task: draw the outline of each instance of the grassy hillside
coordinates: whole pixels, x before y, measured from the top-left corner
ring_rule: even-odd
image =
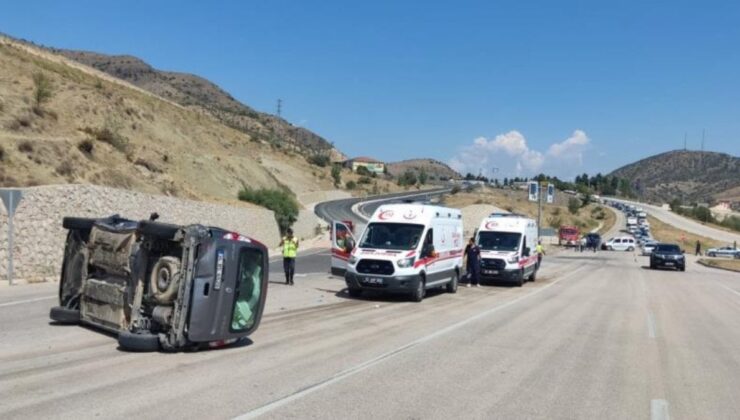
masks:
[[[740,158],[721,153],[677,150],[653,156],[615,170],[610,175],[630,180],[635,193],[641,198],[656,202],[667,202],[678,199],[685,203],[698,202],[707,202],[719,199],[727,199],[740,201]]]
[[[411,160],[406,160],[387,164],[388,173],[396,177],[399,176],[408,170],[417,175],[423,170],[432,180],[447,179],[452,179],[461,178],[461,175],[444,163],[433,159],[409,159]]]
[[[328,168],[319,168],[309,164],[302,153],[289,150],[278,150],[262,137],[231,128],[209,114],[158,96],[96,70],[43,50],[0,36],[0,186],[25,186],[54,183],[88,183],[191,198],[233,202],[242,185],[274,188],[283,185],[298,193],[332,188]],[[51,95],[38,104],[39,79]]]

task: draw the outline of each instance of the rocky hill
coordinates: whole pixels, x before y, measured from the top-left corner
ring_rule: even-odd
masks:
[[[696,202],[709,202],[719,199],[727,199],[740,201],[740,158],[723,153],[677,150],[656,155],[622,167],[614,171],[610,175],[630,180],[636,194],[645,199],[658,202],[668,202],[677,198],[687,203]]]
[[[244,121],[234,112],[240,105],[214,85],[193,76],[170,76],[156,73],[146,76],[146,65],[131,58],[131,65],[142,72],[133,72],[162,90],[155,92],[149,84],[138,86],[45,49],[0,36],[0,187],[68,183],[95,184],[144,192],[215,201],[235,201],[239,189],[244,185],[255,187],[288,187],[297,194],[333,189],[328,168],[319,168],[306,162],[305,147],[326,147],[324,139],[258,113],[252,120],[254,128],[246,130],[235,129],[207,109],[224,108],[239,121]],[[273,137],[279,135],[281,129],[290,134],[283,137],[289,146],[276,148]],[[199,94],[210,98],[198,105]],[[188,90],[187,85],[197,83],[201,87]]]
[[[93,52],[57,49],[50,49],[54,52],[128,82],[150,92],[184,106],[212,116],[227,125],[260,140],[303,153],[313,154],[318,153],[332,154],[334,159],[341,159],[341,153],[327,140],[304,128],[294,126],[283,119],[273,115],[258,112],[237,100],[212,82],[196,75],[158,70],[139,58],[127,55],[109,55]]]
[[[409,170],[417,174],[423,169],[429,176],[437,180],[444,179],[461,178],[461,175],[444,163],[433,159],[411,159],[387,164],[388,171],[392,176],[397,176]]]

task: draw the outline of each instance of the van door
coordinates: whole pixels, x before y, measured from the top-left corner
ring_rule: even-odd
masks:
[[[332,221],[331,238],[331,272],[335,275],[343,275],[346,270],[348,260],[351,252],[356,242],[349,226],[343,222],[337,221]]]

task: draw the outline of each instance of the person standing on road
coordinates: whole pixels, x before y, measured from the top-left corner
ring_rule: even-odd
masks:
[[[541,240],[538,240],[536,247],[537,259],[537,270],[541,266],[541,262],[545,253],[544,248],[541,242]]]
[[[696,243],[695,254],[696,256],[700,256],[701,254],[701,244],[699,240],[697,240]]]
[[[294,285],[293,279],[295,272],[295,261],[299,244],[298,240],[293,236],[293,232],[291,228],[286,229],[286,236],[284,236],[279,244],[282,248],[283,260],[283,264],[286,281],[286,285]]]
[[[467,287],[471,287],[471,284],[478,288],[480,279],[480,248],[475,242],[475,238],[470,238],[465,250],[466,266],[468,277]]]

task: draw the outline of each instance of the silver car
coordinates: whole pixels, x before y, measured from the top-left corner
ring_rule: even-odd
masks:
[[[717,248],[712,248],[707,250],[706,255],[710,257],[728,257],[738,259],[740,259],[740,249],[729,246]]]
[[[642,255],[645,256],[650,256],[652,253],[654,249],[657,244],[657,242],[653,241],[646,241],[642,246]]]

